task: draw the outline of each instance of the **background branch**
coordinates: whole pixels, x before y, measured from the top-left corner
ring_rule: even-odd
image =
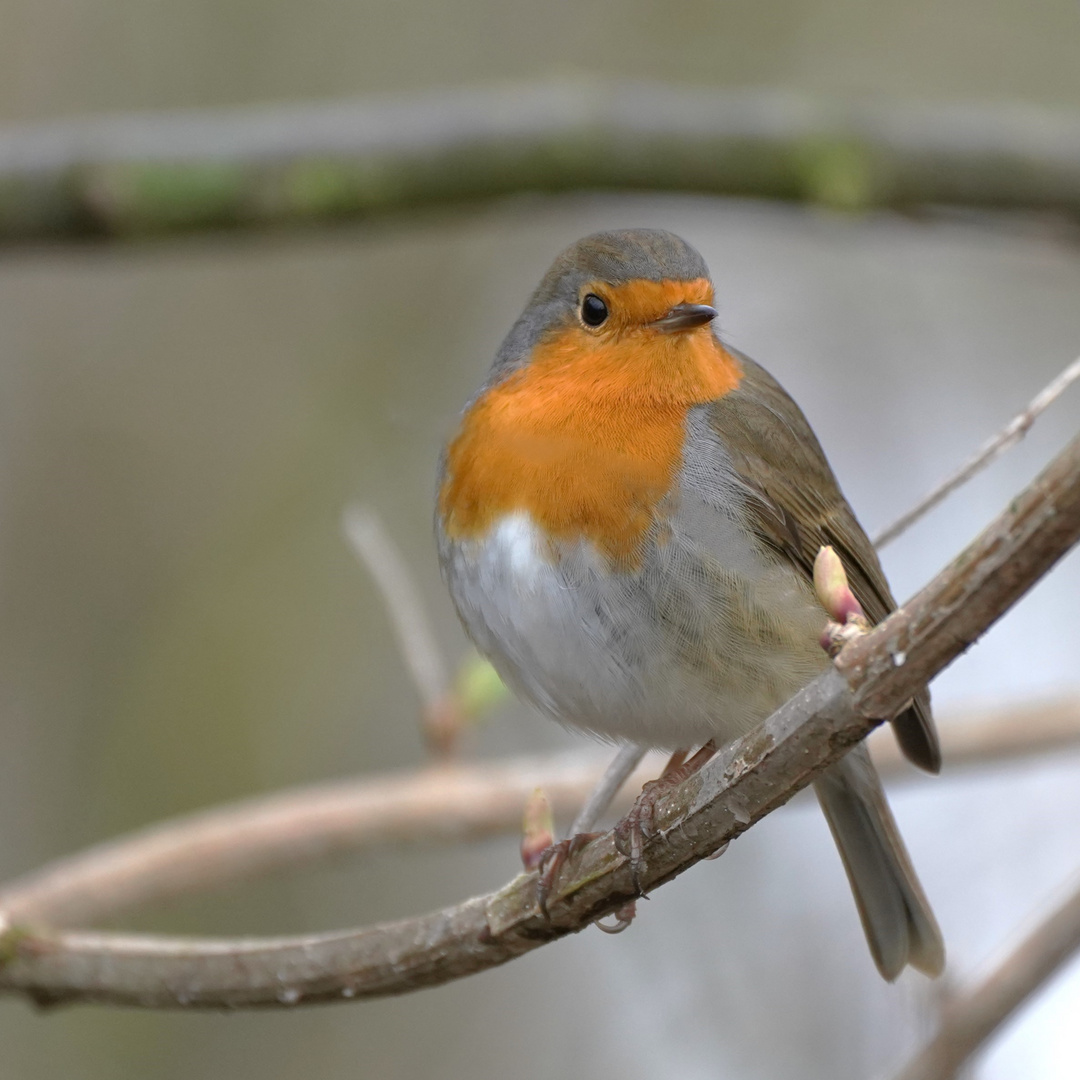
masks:
[[[93,925],[154,904],[231,885],[239,881],[297,869],[366,850],[408,844],[445,844],[520,831],[523,805],[536,786],[545,790],[560,821],[567,822],[595,788],[608,763],[605,752],[599,749],[494,762],[455,763],[294,789],[177,818],[61,859],[0,888],[0,909],[12,921],[64,926]],[[1080,746],[1080,699],[1066,698],[948,719],[940,726],[944,760],[948,770]],[[890,782],[924,779],[903,760],[893,738],[871,736],[874,759]],[[611,809],[623,814],[644,782],[658,775],[663,755],[652,755],[629,778]]]
[[[633,898],[627,865],[608,832],[565,865],[548,903],[552,919],[544,920],[535,903],[535,875],[521,875],[502,890],[429,915],[351,932],[264,940],[196,940],[38,930],[12,921],[4,941],[11,958],[0,971],[0,991],[25,993],[40,1001],[93,1000],[144,1006],[240,1007],[398,993],[439,983],[497,965],[553,939],[581,929]],[[835,664],[754,731],[730,746],[659,805],[656,817],[659,833],[645,844],[642,884],[650,890],[714,852],[792,796],[881,721],[897,712],[924,683],[969,646],[1080,538],[1080,441],[1077,437],[956,560],[900,610],[842,651]]]
[[[1078,887],[1063,904],[1036,926],[981,983],[945,1002],[938,1034],[896,1075],[895,1080],[952,1080],[962,1066],[1080,947],[1080,891]]]
[[[401,553],[376,511],[369,507],[350,505],[343,513],[343,527],[346,538],[358,559],[368,570],[381,595],[403,658],[421,699],[421,727],[428,748],[439,757],[448,758],[456,751],[466,718],[459,696],[453,692],[448,670],[418,588]]]
[[[418,590],[403,558],[376,512],[368,507],[351,504],[343,513],[343,529],[351,547],[357,557],[368,569],[381,594],[400,649],[426,712],[434,712],[445,702],[450,692],[450,677]]]
[[[812,101],[801,95],[766,92],[717,92],[641,82],[582,81],[436,92],[385,100],[100,117],[0,132],[0,241],[87,238],[323,221],[524,191],[552,192],[588,189],[670,190],[808,201],[849,208],[900,207],[948,203],[987,208],[1050,209],[1080,215],[1080,123],[1075,116],[1028,107],[919,106]]]
[[[166,899],[216,888],[236,881],[306,865],[364,849],[412,843],[452,843],[500,832],[520,832],[523,803],[537,786],[542,786],[562,819],[568,821],[604,771],[603,756],[574,754],[475,764],[453,763],[385,776],[311,786],[179,818],[61,860],[0,889],[0,909],[13,922],[30,921],[58,926],[86,925]]]

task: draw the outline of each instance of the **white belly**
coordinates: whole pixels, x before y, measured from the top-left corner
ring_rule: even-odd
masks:
[[[527,513],[519,511],[500,519],[483,540],[452,542],[439,536],[444,569],[456,606],[471,637],[511,687],[559,721],[609,737],[664,748],[682,747],[716,738],[727,742],[753,727],[826,665],[816,641],[825,619],[806,586],[789,567],[764,558],[752,538],[723,516],[696,505],[691,513],[678,513],[665,523],[670,532],[662,546],[651,542],[641,568],[619,573],[587,541],[551,548]]]

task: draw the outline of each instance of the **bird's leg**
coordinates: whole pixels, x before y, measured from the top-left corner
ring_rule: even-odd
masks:
[[[623,785],[640,763],[646,752],[645,748],[632,744],[622,746],[572,824],[570,831],[571,835],[588,831],[593,828],[608,808]]]
[[[658,779],[662,780],[668,777],[675,771],[681,768],[685,762],[689,753],[689,749],[675,750],[669,758],[662,771]]]
[[[643,862],[643,844],[654,832],[656,805],[659,799],[670,792],[686,779],[701,769],[714,755],[717,749],[715,741],[711,739],[689,758],[685,750],[675,751],[659,778],[646,783],[628,814],[615,828],[615,843],[618,850],[629,858],[632,881],[638,894],[643,895],[640,878]]]
[[[548,906],[557,876],[567,860],[601,834],[590,831],[606,810],[624,783],[640,762],[646,750],[630,743],[620,749],[572,824],[570,836],[553,844],[542,853],[538,866],[537,902],[546,920],[550,922]]]

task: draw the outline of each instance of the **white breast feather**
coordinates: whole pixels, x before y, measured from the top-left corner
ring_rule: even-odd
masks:
[[[535,524],[527,511],[517,511],[500,519],[494,529],[489,542],[492,546],[494,559],[506,566],[521,588],[533,590],[537,587],[541,575],[550,576],[552,569],[541,553],[542,540]]]

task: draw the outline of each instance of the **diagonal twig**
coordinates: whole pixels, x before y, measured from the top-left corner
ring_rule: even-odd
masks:
[[[382,596],[402,654],[427,713],[440,708],[450,692],[450,680],[446,666],[423,604],[408,568],[376,512],[369,507],[352,505],[344,511],[342,521],[345,535],[358,559],[367,567]]]
[[[1028,405],[997,433],[989,439],[953,473],[934,488],[918,503],[873,537],[873,545],[879,549],[889,544],[939,504],[950,494],[969,480],[1024,437],[1040,414],[1080,377],[1080,356],[1060,373],[1030,401]]]

